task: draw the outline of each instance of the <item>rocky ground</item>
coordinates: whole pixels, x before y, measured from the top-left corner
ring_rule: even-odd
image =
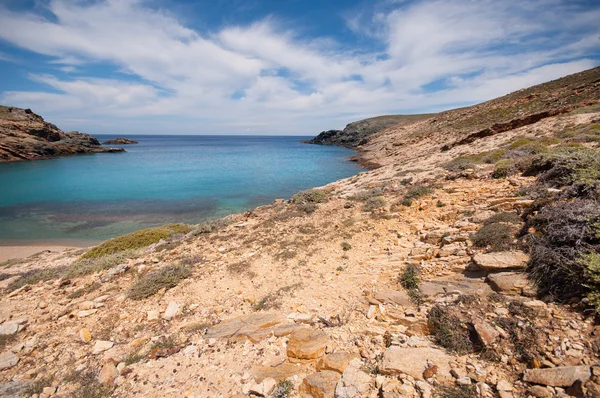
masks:
[[[89,153],[116,152],[123,152],[123,148],[105,148],[101,146],[98,140],[91,135],[77,132],[64,132],[54,125],[45,121],[41,116],[37,115],[30,110],[13,107],[0,106],[0,163],[45,159],[60,156]]]
[[[484,163],[458,171],[442,167],[460,155],[477,153],[505,146],[520,137],[550,137],[561,131],[597,124],[600,112],[587,102],[585,112],[565,112],[440,151],[432,142],[439,137],[410,140],[408,134],[394,136],[411,147],[396,148],[412,156],[408,161],[382,148],[377,134],[362,155],[380,161],[382,167],[227,219],[186,229],[175,226],[164,239],[132,252],[94,258],[106,248],[45,253],[2,263],[0,310],[0,395],[47,397],[136,397],[387,397],[600,397],[600,327],[582,302],[562,303],[542,301],[524,272],[528,259],[525,243],[516,234],[501,248],[494,239],[482,245],[481,231],[491,224],[516,230],[523,226],[519,216],[535,203],[521,193],[536,177],[492,178],[495,165]],[[423,121],[404,131],[421,133]]]

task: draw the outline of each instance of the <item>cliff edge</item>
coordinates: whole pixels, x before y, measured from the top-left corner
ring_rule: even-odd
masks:
[[[123,148],[103,148],[95,137],[88,134],[76,132],[64,132],[53,124],[47,122],[40,116],[34,113],[29,109],[23,109],[14,107],[0,106],[0,163],[45,159],[60,156],[76,154],[112,152],[124,152]]]

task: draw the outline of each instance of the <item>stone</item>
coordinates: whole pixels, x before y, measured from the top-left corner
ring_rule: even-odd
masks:
[[[15,334],[22,328],[17,321],[9,321],[8,322],[4,322],[0,327],[0,335],[11,335]]]
[[[77,312],[77,317],[81,318],[89,316],[96,313],[99,310],[97,309],[91,309],[89,310],[81,310]]]
[[[305,373],[305,369],[306,365],[299,364],[295,363],[291,363],[286,361],[276,366],[260,366],[253,369],[251,373],[254,379],[260,382],[266,378],[272,378],[278,381],[285,380],[297,374],[301,373]]]
[[[304,379],[299,389],[299,392],[301,396],[305,394],[315,398],[325,398],[334,397],[336,386],[341,376],[336,371],[323,370],[309,375]]]
[[[113,361],[107,361],[102,368],[98,376],[98,381],[102,384],[108,385],[113,384],[118,375],[117,369]]]
[[[30,387],[32,383],[23,381],[16,380],[14,381],[0,383],[0,397],[20,397],[25,396],[27,391]]]
[[[415,385],[417,389],[420,393],[422,398],[432,398],[433,396],[433,388],[429,383],[421,381],[416,381]]]
[[[362,362],[358,359],[353,359],[342,375],[342,376],[335,389],[335,398],[356,398],[367,397],[374,386],[374,381],[368,374],[361,370]]]
[[[522,291],[529,283],[529,281],[524,273],[504,272],[500,272],[502,273],[489,274],[486,280],[493,290],[496,292],[507,295],[520,295]]]
[[[424,380],[423,375],[426,370],[432,365],[437,365],[437,370],[436,377],[443,379],[450,379],[450,362],[455,359],[439,349],[430,347],[408,348],[391,346],[385,352],[381,363],[380,372],[389,375],[406,374],[418,380]]]
[[[522,252],[514,252],[506,251],[504,252],[478,253],[472,258],[477,268],[488,271],[497,271],[515,269],[524,269],[527,265],[529,259],[528,255]]]
[[[343,373],[348,366],[351,360],[355,358],[359,358],[357,354],[342,352],[333,353],[326,355],[317,362],[316,368],[318,371],[325,370],[329,370],[334,371],[339,373]]]
[[[163,318],[169,320],[175,317],[178,313],[180,308],[179,304],[173,301],[170,301],[163,315]]]
[[[92,335],[89,329],[85,328],[81,328],[79,332],[79,336],[82,342],[87,343],[88,343],[91,341],[92,337]]]
[[[274,336],[279,337],[287,336],[288,335],[292,333],[296,330],[303,328],[303,326],[302,325],[298,325],[294,323],[290,323],[288,324],[283,324],[276,327],[273,331]]]
[[[251,385],[249,389],[249,393],[263,397],[268,396],[275,388],[277,384],[276,380],[272,378],[265,378],[262,382]]]
[[[317,330],[309,328],[305,328],[294,331],[289,337],[289,341],[287,347],[287,354],[290,359],[307,360],[316,359],[322,357],[325,351],[325,348],[329,340],[326,334],[320,330]]]
[[[49,387],[44,387],[42,390],[42,392],[41,396],[45,396],[49,397],[55,394],[57,389],[57,387],[51,386],[47,386]]]
[[[449,276],[437,278],[434,280],[422,282],[419,286],[419,289],[424,296],[431,297],[445,294],[452,291],[460,292],[461,294],[488,295],[493,292],[489,285],[485,283],[485,278],[478,276],[473,276],[462,274],[457,274]]]
[[[257,342],[269,336],[277,326],[285,321],[285,318],[279,314],[261,313],[241,316],[224,321],[208,329],[205,336],[206,339],[215,338],[222,338],[229,339],[233,341],[242,341],[248,339],[253,342]]]
[[[470,377],[463,377],[461,378],[456,379],[456,384],[465,386],[473,384]]]
[[[92,354],[96,355],[108,350],[113,347],[114,343],[110,341],[97,340],[95,344],[92,351]]]
[[[19,361],[19,358],[13,353],[9,351],[1,353],[0,356],[0,370],[8,369],[13,367],[17,365]]]
[[[384,304],[393,304],[400,305],[404,307],[413,307],[414,305],[411,300],[406,291],[386,290],[375,293],[373,297],[377,300]]]
[[[147,320],[150,321],[154,321],[159,319],[159,311],[153,310],[149,310],[151,311],[147,311]]]
[[[287,318],[297,323],[310,324],[313,322],[314,318],[314,314],[306,314],[295,312],[296,313],[291,313],[287,315]]]
[[[476,320],[472,322],[475,331],[479,340],[483,345],[483,346],[488,347],[494,343],[498,338],[500,334],[493,326],[486,322],[482,320]]]
[[[591,366],[563,366],[565,367],[560,367],[540,369],[528,369],[524,371],[523,380],[527,382],[544,385],[555,387],[569,387],[578,380],[584,383],[591,378]]]
[[[499,391],[513,391],[513,388],[512,383],[509,382],[505,380],[499,380],[496,385],[496,389]]]
[[[537,385],[536,385],[529,387],[529,394],[534,397],[539,398],[552,398],[553,394],[545,387]]]

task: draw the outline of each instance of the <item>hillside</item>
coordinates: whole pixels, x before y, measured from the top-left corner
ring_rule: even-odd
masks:
[[[600,397],[600,260],[600,67],[467,108],[445,112],[427,119],[373,133],[359,149],[361,158],[379,164],[377,168],[243,213],[196,225],[169,225],[116,238],[89,249],[46,252],[0,264],[0,396],[149,397],[337,397],[341,398]]]
[[[342,130],[333,130],[323,131],[313,139],[303,141],[303,143],[311,144],[330,145],[340,146],[350,148],[354,148],[367,142],[366,138],[391,126],[399,126],[430,118],[436,114],[418,114],[416,115],[389,115],[370,118],[350,123]]]
[[[0,163],[45,159],[60,156],[88,153],[117,152],[124,152],[122,148],[105,148],[101,146],[98,140],[91,135],[77,132],[64,132],[54,125],[45,121],[42,117],[34,113],[30,110],[13,107],[0,106]]]

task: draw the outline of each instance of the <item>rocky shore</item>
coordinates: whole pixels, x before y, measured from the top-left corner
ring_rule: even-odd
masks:
[[[138,144],[138,142],[134,140],[129,139],[127,138],[119,137],[117,138],[105,141],[101,144],[106,145],[121,145]]]
[[[96,138],[88,134],[76,132],[64,132],[54,125],[45,121],[42,117],[34,113],[30,110],[13,107],[0,106],[0,163],[4,163],[45,159],[56,157],[76,154],[124,152],[123,148],[104,148]]]
[[[339,398],[600,397],[600,328],[598,320],[600,277],[595,267],[600,187],[600,67],[471,107],[447,112],[373,134],[360,147],[360,156],[380,167],[254,210],[197,225],[169,225],[113,239],[93,248],[40,254],[1,263],[0,330],[0,395],[43,397],[335,397]],[[567,266],[575,271],[576,282],[558,271]],[[560,262],[547,261],[567,252]]]

